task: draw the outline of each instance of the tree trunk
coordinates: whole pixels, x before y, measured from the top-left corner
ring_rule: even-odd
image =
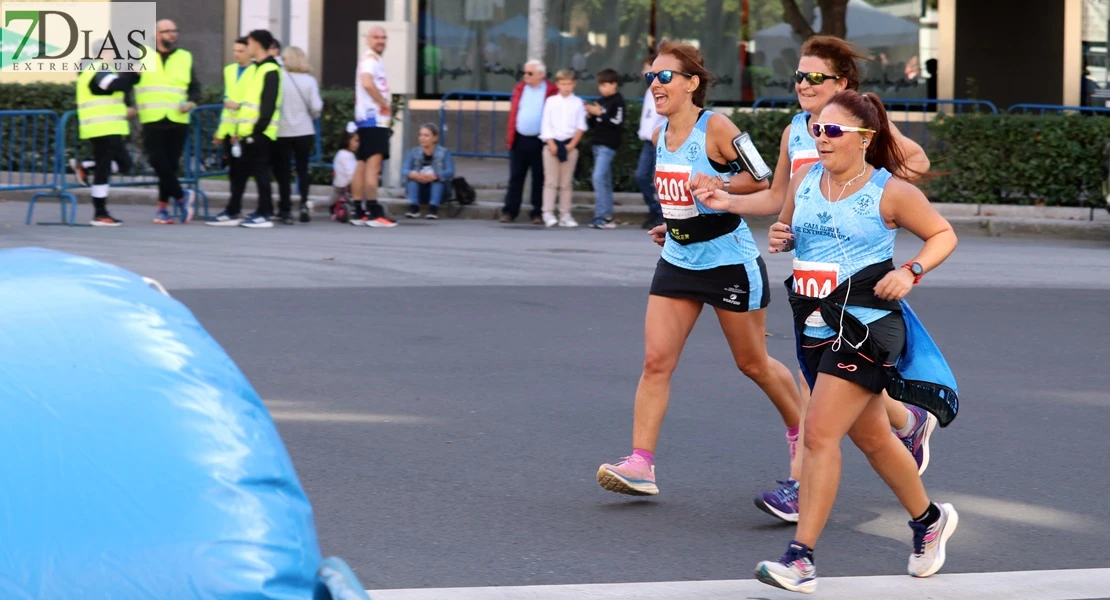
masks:
[[[546,23],[545,4],[544,0],[529,0],[529,7],[528,30],[528,60],[533,59],[543,61],[546,47]]]
[[[822,16],[822,21],[821,34],[834,36],[846,40],[847,34],[846,21],[848,0],[819,0]]]
[[[803,41],[816,34],[799,8],[795,0],[782,0],[784,19],[791,27],[794,32],[801,37]]]
[[[846,23],[848,0],[817,0],[817,5],[821,8],[822,24],[820,34],[834,36],[842,39],[846,38],[847,32]],[[782,0],[784,12],[784,19],[791,27],[793,31],[805,41],[817,33],[811,28],[809,16],[798,5],[796,0]]]

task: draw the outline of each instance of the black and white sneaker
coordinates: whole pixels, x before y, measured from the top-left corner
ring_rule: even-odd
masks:
[[[224,226],[228,227],[241,225],[242,221],[238,214],[234,215],[230,215],[225,211],[221,211],[217,216],[207,218],[205,224],[213,226]]]
[[[257,214],[253,214],[241,222],[240,226],[248,228],[271,228],[274,226],[273,221],[271,216]]]

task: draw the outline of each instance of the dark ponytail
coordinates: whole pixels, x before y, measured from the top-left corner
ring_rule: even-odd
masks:
[[[877,132],[869,134],[865,157],[866,162],[878,168],[883,168],[900,178],[919,177],[925,174],[909,169],[904,153],[895,140],[888,115],[880,98],[874,93],[861,93],[849,89],[838,93],[831,98],[828,104],[840,106],[860,121],[862,126]]]

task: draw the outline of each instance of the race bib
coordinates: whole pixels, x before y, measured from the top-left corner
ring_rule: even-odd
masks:
[[[669,220],[679,220],[697,217],[699,213],[693,197],[686,186],[691,176],[692,170],[690,166],[661,164],[656,166],[655,175],[655,183],[663,217]]]
[[[839,264],[803,261],[794,258],[793,265],[794,280],[793,289],[795,293],[813,298],[825,298],[838,286]],[[821,327],[827,325],[821,316],[819,309],[806,318],[805,325],[813,327]]]
[[[795,153],[791,161],[791,175],[795,174],[802,166],[813,163],[819,162],[819,156],[816,149],[807,149],[805,150],[800,150]]]

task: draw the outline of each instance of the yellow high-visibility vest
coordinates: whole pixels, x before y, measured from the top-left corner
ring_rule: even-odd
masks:
[[[282,102],[283,92],[280,73],[280,68],[275,62],[266,62],[255,65],[251,70],[251,75],[245,84],[243,92],[243,98],[238,114],[239,122],[238,126],[239,136],[244,138],[253,134],[254,127],[260,115],[260,107],[266,73],[274,72],[278,74],[278,92],[274,112],[268,126],[264,131],[264,135],[272,140],[276,140],[278,131],[278,124]]]
[[[250,80],[255,64],[251,64],[246,66],[240,75],[238,63],[232,63],[224,67],[224,99],[238,103],[242,102],[244,92],[246,88],[245,82]],[[239,122],[239,111],[225,108],[221,112],[220,123],[216,133],[219,138],[237,134]]]
[[[188,113],[182,113],[179,109],[180,105],[187,100],[187,92],[191,77],[193,62],[193,55],[186,50],[178,49],[170,55],[164,63],[158,55],[155,69],[143,72],[138,83],[134,89],[137,108],[140,122],[145,124],[166,119],[183,124],[189,124],[190,117]],[[149,51],[157,53],[154,48]]]
[[[130,132],[124,92],[120,91],[107,95],[95,95],[89,88],[90,83],[99,70],[99,66],[97,70],[83,70],[78,77],[76,91],[77,114],[79,122],[79,139],[86,139],[111,135],[129,136]]]

